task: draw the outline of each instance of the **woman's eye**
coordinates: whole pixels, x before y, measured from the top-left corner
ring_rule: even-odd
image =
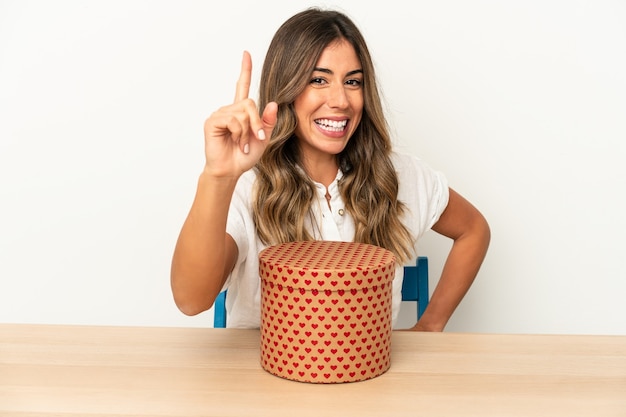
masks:
[[[346,81],[346,84],[355,87],[360,87],[362,84],[362,80],[358,79],[353,79]]]
[[[321,85],[325,83],[325,80],[323,78],[317,77],[315,78],[314,78],[309,82],[312,84]]]

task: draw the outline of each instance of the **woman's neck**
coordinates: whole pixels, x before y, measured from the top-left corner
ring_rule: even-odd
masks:
[[[337,159],[334,155],[327,159],[320,159],[313,161],[309,159],[306,159],[302,161],[303,168],[310,178],[314,181],[323,184],[326,188],[335,180],[339,168]]]

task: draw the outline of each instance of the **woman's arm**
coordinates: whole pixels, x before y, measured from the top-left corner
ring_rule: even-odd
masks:
[[[419,321],[411,330],[430,331],[442,331],[455,310],[469,289],[475,278],[485,257],[490,241],[490,229],[487,222],[483,216],[474,206],[455,191],[450,189],[449,203],[436,224],[431,229],[454,240],[453,244],[444,266],[441,277],[434,291],[428,306]]]
[[[261,116],[254,101],[248,98],[252,66],[250,54],[244,52],[240,75],[237,85],[234,103],[220,108],[207,119],[204,126],[206,164],[199,180],[194,201],[180,233],[174,252],[171,269],[171,287],[176,304],[183,313],[190,315],[195,315],[210,308],[233,268],[238,255],[238,249],[232,237],[226,233],[226,227],[230,203],[239,177],[259,160],[267,145],[266,137],[270,137],[276,123],[277,113],[277,103],[268,103]]]

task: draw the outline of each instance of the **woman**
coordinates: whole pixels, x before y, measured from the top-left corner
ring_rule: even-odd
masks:
[[[206,163],[199,180],[195,198],[178,240],[172,261],[171,284],[176,305],[186,314],[195,315],[210,308],[219,292],[228,287],[229,327],[260,327],[260,281],[258,277],[258,253],[267,246],[289,241],[317,239],[351,241],[373,244],[391,250],[399,261],[393,288],[393,322],[397,317],[401,298],[402,264],[414,259],[416,240],[429,228],[454,240],[453,245],[428,307],[413,330],[442,331],[473,281],[486,254],[490,236],[489,227],[480,212],[447,185],[445,178],[415,158],[393,152],[368,48],[359,30],[347,16],[335,11],[308,9],[291,17],[277,31],[269,47],[261,76],[259,106],[248,97],[252,66],[249,54],[244,52],[234,103],[220,108],[207,119],[204,126]]]

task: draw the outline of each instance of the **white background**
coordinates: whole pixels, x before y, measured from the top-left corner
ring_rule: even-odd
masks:
[[[0,0],[0,322],[71,323],[165,326],[211,326],[212,312],[189,318],[175,308],[169,288],[169,268],[173,246],[192,199],[203,162],[202,122],[211,112],[232,99],[243,49],[251,51],[255,65],[254,84],[273,31],[290,15],[316,3],[301,1],[14,1]],[[493,235],[491,248],[478,278],[446,330],[470,332],[626,334],[625,194],[626,175],[626,2],[550,0],[512,1],[388,1],[377,3],[352,0],[338,3],[361,27],[373,53],[397,148],[414,153],[448,176],[451,186],[471,200],[489,219]],[[431,232],[419,246],[430,259],[432,291],[450,243]]]

